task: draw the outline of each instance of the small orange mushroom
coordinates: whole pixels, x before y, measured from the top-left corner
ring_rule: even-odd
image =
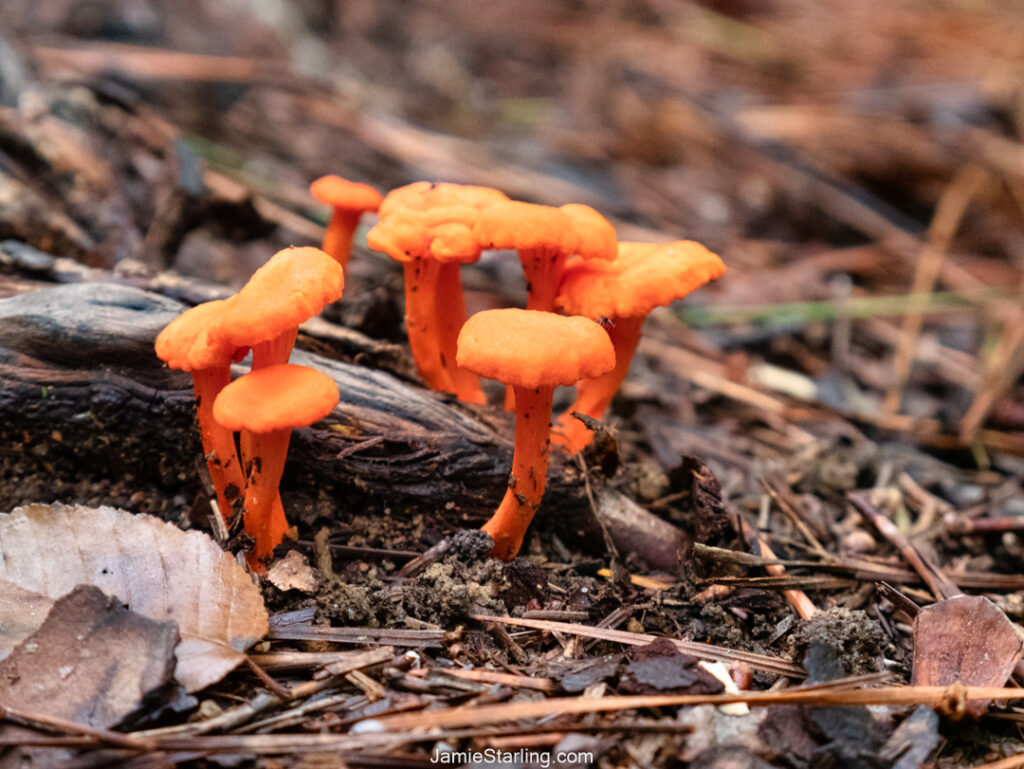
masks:
[[[332,213],[322,245],[322,250],[336,260],[343,268],[347,268],[351,253],[353,236],[361,218],[364,213],[377,211],[383,198],[377,190],[368,185],[352,182],[335,175],[328,175],[315,180],[310,187],[311,194],[319,201],[332,207]]]
[[[325,306],[341,297],[344,285],[344,272],[341,266],[320,249],[309,247],[291,247],[278,252],[255,272],[243,288],[229,299],[219,319],[215,333],[236,347],[253,347],[252,369],[258,369],[266,366],[287,363],[296,338],[299,325],[322,311]]]
[[[526,531],[542,499],[546,483],[553,390],[555,386],[573,384],[582,378],[601,376],[615,367],[614,350],[608,336],[598,323],[582,317],[566,317],[534,310],[500,309],[477,313],[464,324],[458,340],[458,364],[482,376],[497,380],[514,388],[516,407],[516,433],[512,472],[507,490],[499,507],[483,528],[494,539],[493,556],[510,560],[519,550]]]
[[[678,241],[666,244],[620,243],[616,260],[604,262],[575,260],[566,266],[557,300],[558,307],[569,315],[609,319],[608,333],[615,347],[616,361],[615,369],[598,378],[586,379],[578,383],[576,400],[559,419],[553,441],[573,452],[582,450],[594,435],[581,421],[570,416],[574,411],[601,420],[626,375],[639,340],[644,319],[655,307],[668,305],[722,274],[726,270],[719,257],[700,244],[692,241]]]
[[[344,270],[338,263],[321,250],[313,247],[293,247],[279,251],[253,274],[244,287],[228,300],[212,333],[236,347],[252,347],[252,370],[288,362],[301,323],[320,313],[325,306],[341,297],[344,286]],[[244,434],[240,443],[242,460],[248,462],[254,448],[248,444],[248,434]],[[280,499],[273,501],[273,516],[280,524],[286,519]]]
[[[458,367],[456,359],[458,333],[465,321],[465,307],[459,265],[478,260],[482,249],[472,230],[482,208],[508,198],[495,189],[465,185],[418,182],[390,191],[379,208],[380,221],[368,234],[368,244],[403,264],[405,279],[406,326],[411,349],[418,369],[425,382],[434,389],[451,392],[466,402],[484,403],[485,398],[477,376]]]
[[[223,388],[213,404],[213,417],[227,430],[240,432],[250,447],[246,460],[247,478],[243,510],[245,531],[254,539],[254,550],[247,556],[251,568],[261,570],[277,545],[282,541],[288,526],[286,518],[274,514],[274,501],[279,500],[278,489],[293,428],[307,427],[328,415],[340,399],[337,385],[329,376],[311,368],[290,364],[279,364],[251,371]]]
[[[155,341],[156,354],[171,368],[189,372],[192,376],[196,399],[197,417],[203,450],[221,514],[226,519],[231,511],[231,503],[242,491],[244,480],[232,433],[217,424],[213,417],[213,404],[217,395],[230,381],[230,365],[240,351],[243,355],[247,350],[237,350],[228,342],[210,333],[226,304],[222,299],[198,305],[184,312],[164,328]]]

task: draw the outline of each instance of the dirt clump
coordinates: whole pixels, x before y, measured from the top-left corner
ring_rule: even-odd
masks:
[[[864,611],[835,607],[800,623],[791,638],[796,659],[802,659],[807,651],[814,645],[822,645],[830,650],[847,675],[854,675],[877,671],[885,636],[877,622],[869,617]]]

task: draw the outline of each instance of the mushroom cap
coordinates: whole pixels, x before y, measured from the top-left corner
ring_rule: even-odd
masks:
[[[316,180],[311,184],[310,191],[314,198],[323,203],[338,208],[360,212],[370,212],[377,211],[383,199],[382,195],[375,189],[369,185],[353,182],[335,175],[327,175]]]
[[[423,258],[431,258],[444,263],[469,263],[477,260],[482,250],[473,233],[472,224],[476,216],[476,210],[469,207],[461,206],[426,212],[400,210],[380,220],[367,234],[368,247],[387,254],[397,261],[406,262]]]
[[[470,317],[463,326],[459,336],[457,358],[458,365],[480,375],[509,385],[527,387],[570,385],[582,379],[598,377],[615,367],[615,352],[608,335],[598,323],[582,317],[568,317],[540,311],[516,309],[497,309],[480,312]]]
[[[155,339],[155,353],[171,368],[188,372],[230,364],[235,346],[211,331],[216,325],[227,303],[225,300],[214,300],[190,308],[169,323]]]
[[[437,183],[422,181],[413,183],[392,190],[384,197],[378,212],[381,218],[389,216],[401,210],[422,212],[453,207],[468,207],[478,210],[495,203],[508,200],[507,196],[498,190],[486,187],[448,183]]]
[[[282,429],[306,427],[328,415],[340,399],[337,385],[331,377],[315,369],[293,364],[279,364],[249,372],[224,387],[217,396],[213,406],[214,419],[228,430],[264,433]]]
[[[243,288],[234,296],[227,300],[228,305],[222,313],[217,332],[235,346],[249,346],[272,339],[287,330],[320,313],[325,306],[341,297],[344,285],[344,273],[342,267],[332,258],[318,248],[310,247],[292,247],[280,251],[255,272]]]
[[[611,261],[596,261],[570,260],[563,273],[556,306],[568,314],[589,317],[634,317],[645,316],[656,307],[670,304],[724,273],[725,267],[720,258],[702,245],[693,241],[677,241],[668,244],[620,243],[617,257]]]
[[[475,227],[476,238],[486,249],[513,249],[523,251],[542,249],[565,254],[573,254],[579,245],[580,239],[571,217],[562,210],[549,206],[510,200],[493,204],[483,211]]]
[[[442,262],[469,263],[479,258],[482,248],[475,235],[473,228],[481,209],[496,202],[508,200],[504,193],[490,188],[444,183],[418,182],[393,190],[386,196],[379,209],[380,222],[366,235],[370,248],[386,253],[394,259],[405,262],[420,258],[432,258]]]
[[[561,211],[568,215],[579,236],[579,241],[575,253],[584,259],[598,259],[609,260],[615,258],[618,244],[617,235],[613,225],[602,215],[592,207],[581,204],[568,204],[560,207]]]

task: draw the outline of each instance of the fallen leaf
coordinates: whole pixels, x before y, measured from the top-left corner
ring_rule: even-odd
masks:
[[[721,693],[724,687],[721,682],[712,674],[698,666],[697,659],[679,651],[669,639],[658,639],[634,651],[632,661],[627,665],[620,679],[620,688],[623,692],[633,694],[678,693],[705,694]]]
[[[126,604],[132,610],[151,619],[177,621],[181,640],[177,648],[176,678],[189,691],[196,691],[216,682],[244,660],[244,652],[268,631],[268,618],[259,590],[238,563],[201,531],[185,531],[151,516],[130,513],[112,508],[33,504],[0,515],[0,579],[50,598],[60,598],[79,584],[92,584]]]
[[[0,704],[100,728],[113,727],[138,710],[149,695],[172,681],[175,664],[174,650],[180,638],[174,622],[149,619],[124,608],[119,600],[108,596],[94,586],[81,585],[57,600],[41,626],[0,663]],[[0,727],[0,735],[6,738],[15,736],[18,727]]]
[[[0,580],[0,660],[5,659],[19,643],[38,629],[50,611],[54,603],[53,599],[22,588],[10,582]]]
[[[1003,612],[984,596],[957,595],[923,608],[914,619],[914,655],[911,681],[912,685],[947,686],[958,680],[966,686],[1001,686],[1005,684],[1021,656],[1022,642],[1010,621]],[[965,709],[974,716],[980,716],[988,707],[989,701],[968,702]]]
[[[266,580],[283,592],[294,590],[309,594],[314,593],[318,586],[318,578],[305,556],[293,549],[283,558],[276,560],[267,571]]]
[[[568,692],[580,692],[595,684],[603,681],[615,675],[622,655],[610,655],[588,660],[572,660],[566,662],[565,669],[556,676],[563,689]]]

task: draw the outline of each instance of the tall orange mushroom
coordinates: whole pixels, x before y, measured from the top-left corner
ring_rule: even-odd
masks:
[[[344,268],[347,267],[351,253],[353,236],[361,218],[364,213],[377,211],[383,198],[379,192],[369,185],[353,182],[335,175],[328,175],[315,180],[309,188],[313,197],[332,208],[332,213],[321,248]]]
[[[252,371],[224,387],[213,404],[213,415],[217,422],[229,431],[240,432],[250,446],[250,454],[247,458],[247,477],[243,510],[245,531],[254,539],[254,550],[247,555],[250,567],[261,571],[273,550],[281,542],[288,527],[285,517],[275,515],[272,509],[275,501],[279,499],[278,490],[293,429],[308,426],[328,415],[340,399],[337,384],[328,376],[312,368],[282,363]]]
[[[156,354],[171,368],[189,372],[193,380],[200,436],[208,470],[216,492],[217,502],[222,516],[226,519],[231,511],[231,502],[240,495],[244,484],[244,478],[236,452],[233,434],[216,423],[212,414],[214,400],[219,392],[230,382],[230,367],[233,359],[238,359],[237,353],[244,355],[247,350],[238,350],[228,342],[211,333],[226,304],[222,299],[198,305],[184,312],[164,328],[155,341]]]
[[[578,254],[581,259],[609,260],[615,257],[616,241],[614,228],[603,216],[588,206],[572,204],[559,208],[516,201],[505,201],[489,206],[483,212],[476,226],[477,239],[488,249],[513,249],[517,251],[522,265],[527,286],[527,309],[551,312],[555,307],[555,299],[566,260],[571,254]]]
[[[598,323],[581,317],[566,317],[534,310],[500,309],[477,313],[464,324],[458,340],[458,364],[483,376],[514,387],[516,406],[516,433],[512,472],[507,490],[496,512],[483,528],[494,540],[492,555],[505,559],[513,558],[519,550],[526,531],[541,501],[546,483],[552,399],[555,386],[572,384],[582,378],[601,376],[615,366],[614,350],[608,336]]]
[[[556,303],[566,314],[609,319],[608,332],[615,347],[616,361],[615,369],[597,378],[585,379],[576,385],[577,399],[558,421],[553,441],[574,452],[581,450],[591,441],[593,433],[580,420],[570,417],[573,411],[601,420],[626,375],[639,340],[644,319],[656,307],[670,304],[722,274],[726,269],[719,257],[700,244],[692,241],[678,241],[669,244],[619,243],[617,259],[606,262],[575,260],[566,266]]]
[[[379,208],[380,222],[368,232],[368,245],[402,263],[405,277],[406,326],[412,352],[421,376],[431,388],[454,393],[463,401],[482,403],[485,399],[477,376],[458,367],[456,360],[456,347],[459,330],[465,321],[465,306],[459,266],[478,260],[482,249],[472,230],[482,208],[507,198],[502,192],[489,188],[454,184],[419,182],[389,192]]]

